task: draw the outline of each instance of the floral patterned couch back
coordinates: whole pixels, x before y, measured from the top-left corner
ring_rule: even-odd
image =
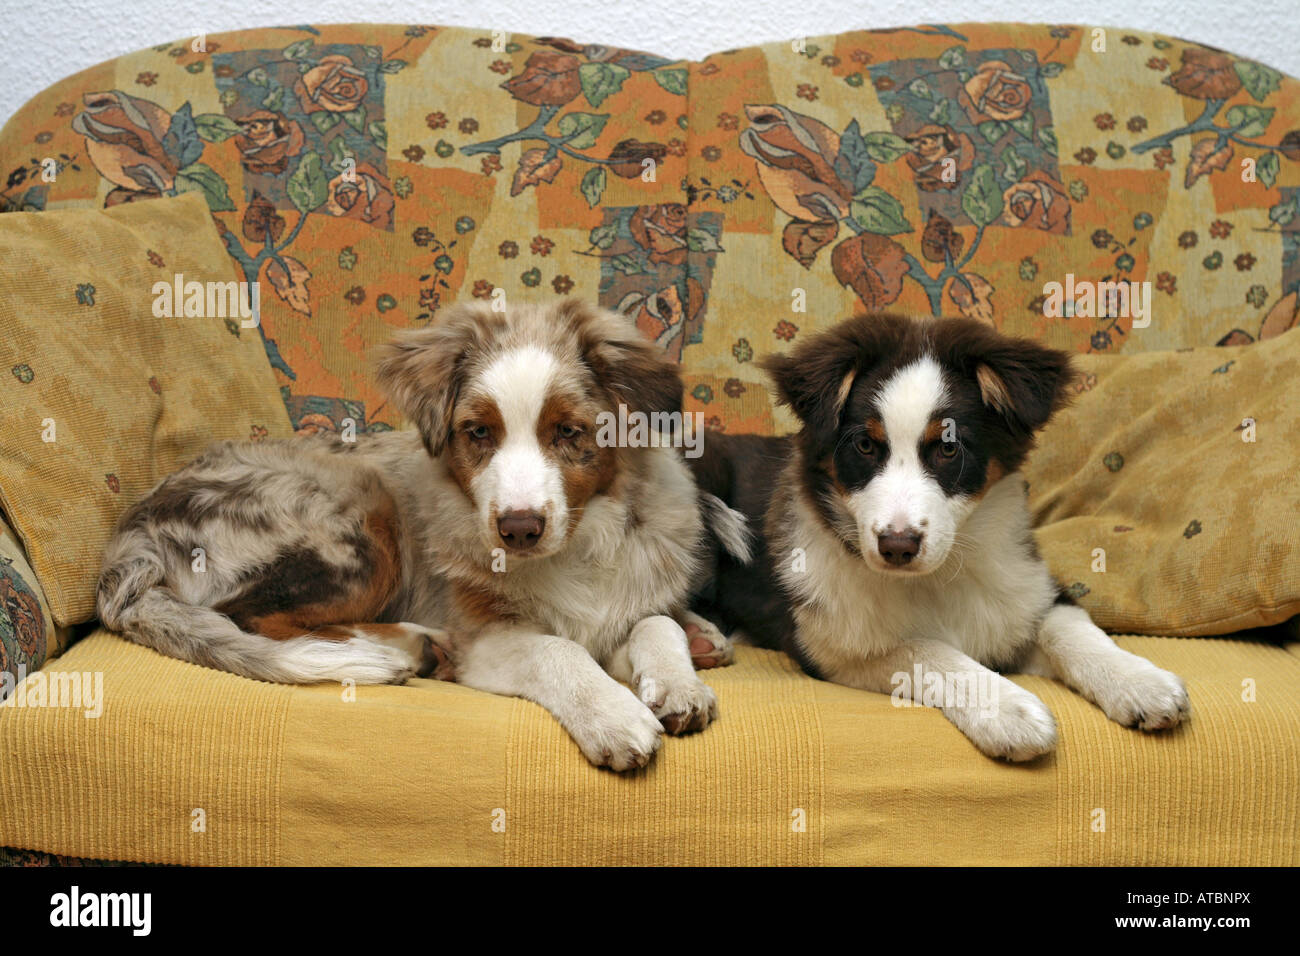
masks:
[[[104,206],[199,190],[244,278],[262,282],[262,325],[254,331],[229,323],[231,335],[260,335],[298,430],[336,429],[345,417],[373,430],[399,424],[370,378],[366,352],[397,328],[423,324],[458,297],[547,299],[576,293],[624,312],[685,366],[691,410],[703,410],[711,427],[734,431],[779,429],[754,359],[862,308],[972,317],[1073,350],[1112,352],[1246,343],[1295,325],[1300,274],[1300,84],[1264,64],[1170,37],[1076,26],[966,24],[855,32],[719,53],[699,62],[565,40],[430,26],[297,26],[191,38],[115,59],[60,82],[28,103],[0,132],[5,211]]]

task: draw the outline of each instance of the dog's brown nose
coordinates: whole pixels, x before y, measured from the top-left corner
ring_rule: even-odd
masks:
[[[899,533],[891,529],[878,537],[878,550],[881,556],[890,564],[898,566],[906,565],[914,559],[920,550],[921,534],[909,530]]]
[[[508,512],[498,519],[498,530],[501,538],[512,549],[518,551],[528,550],[537,544],[541,537],[545,526],[545,518],[534,512],[517,510]]]

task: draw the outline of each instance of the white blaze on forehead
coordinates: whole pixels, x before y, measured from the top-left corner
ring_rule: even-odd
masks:
[[[550,385],[557,371],[557,361],[547,350],[534,346],[524,346],[506,353],[495,360],[483,373],[476,389],[484,392],[496,403],[506,430],[505,441],[510,442],[519,436],[521,432],[533,433]]]
[[[949,503],[937,483],[926,471],[919,452],[920,443],[928,425],[948,399],[941,367],[933,358],[926,356],[902,368],[887,379],[877,392],[876,402],[888,447],[888,456],[882,470],[849,498],[849,505],[868,550],[875,548],[875,537],[892,529],[897,532],[908,530],[927,534],[931,542],[937,537],[944,538],[950,530]],[[924,546],[916,561],[917,566],[925,565],[933,543]]]
[[[557,519],[562,520],[565,512],[563,477],[557,465],[546,457],[537,437],[537,425],[545,400],[559,368],[556,358],[545,349],[526,345],[497,358],[484,372],[477,383],[476,391],[487,395],[497,406],[506,433],[499,437],[500,444],[484,472],[473,480],[475,492],[497,516],[514,510],[536,512],[548,517],[548,532]]]
[[[916,460],[920,442],[929,424],[935,417],[937,412],[949,399],[941,368],[933,358],[926,356],[902,368],[888,379],[878,392],[877,403],[889,448],[890,459]]]

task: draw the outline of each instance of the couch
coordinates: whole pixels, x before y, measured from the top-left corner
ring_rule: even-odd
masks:
[[[185,38],[97,65],[36,95],[0,131],[0,244],[11,216],[179,209],[219,246],[235,279],[262,283],[261,324],[228,332],[255,361],[276,410],[233,426],[239,436],[405,427],[371,380],[366,350],[458,298],[585,296],[624,313],[683,366],[687,406],[713,430],[779,432],[793,424],[772,402],[753,360],[860,308],[970,317],[1080,353],[1086,389],[1126,377],[1125,403],[1096,401],[1042,442],[1051,467],[1028,477],[1052,570],[1123,646],[1186,679],[1194,719],[1174,732],[1152,736],[1119,727],[1059,683],[1016,676],[1056,713],[1062,740],[1056,754],[1024,766],[985,759],[937,712],[810,679],[778,653],[741,646],[734,665],[706,673],[723,717],[703,734],[669,740],[647,770],[621,776],[592,768],[541,707],[424,679],[400,687],[274,686],[174,661],[100,629],[62,577],[94,582],[77,528],[38,535],[9,487],[0,542],[0,672],[102,674],[103,714],[46,706],[0,708],[0,860],[21,865],[102,861],[160,864],[798,864],[1295,865],[1300,859],[1300,652],[1296,498],[1293,450],[1275,442],[1271,460],[1217,476],[1264,484],[1246,496],[1202,484],[1201,512],[1184,514],[1179,475],[1149,495],[1097,494],[1097,482],[1124,479],[1152,490],[1139,468],[1170,465],[1143,455],[1195,403],[1181,369],[1206,388],[1265,389],[1271,344],[1295,341],[1300,269],[1300,83],[1261,63],[1172,37],[1086,26],[975,23],[850,32],[718,53],[697,61],[561,39],[421,25],[306,25]],[[1070,291],[1073,280],[1150,282],[1148,318],[1085,306]],[[82,495],[121,509],[148,485],[113,472]],[[17,390],[44,375],[12,340],[2,358]],[[1093,545],[1103,535],[1131,571],[1097,575]],[[149,355],[160,370],[187,350],[170,346]],[[1050,306],[1049,282],[1065,287],[1063,307]],[[95,297],[78,285],[74,310]]]

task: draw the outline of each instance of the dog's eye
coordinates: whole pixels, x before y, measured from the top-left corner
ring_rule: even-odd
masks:
[[[477,441],[483,441],[489,438],[491,433],[490,428],[485,425],[480,424],[467,427],[466,432],[471,438]]]
[[[959,444],[952,442],[942,442],[939,447],[940,456],[946,459],[951,459],[955,457],[959,450]]]
[[[855,445],[860,454],[867,456],[874,455],[876,447],[874,442],[869,436],[863,435],[856,439]]]
[[[563,440],[572,440],[582,433],[582,429],[580,426],[570,423],[562,423],[557,428],[557,437]]]

